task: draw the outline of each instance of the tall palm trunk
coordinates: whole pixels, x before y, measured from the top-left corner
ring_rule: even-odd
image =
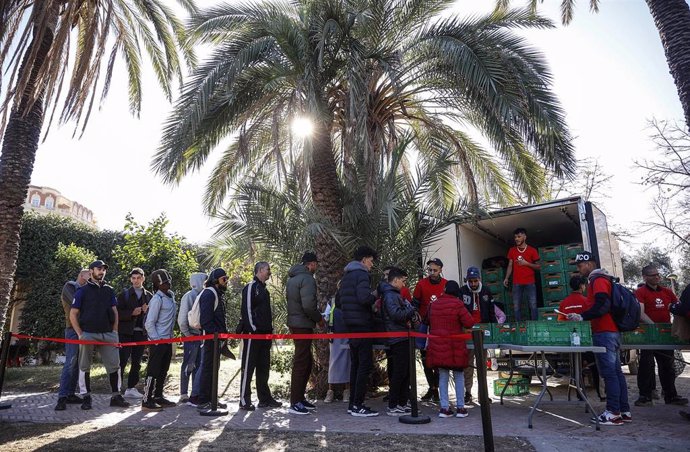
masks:
[[[0,331],[3,331],[6,322],[19,248],[21,223],[23,208],[30,182],[44,116],[44,90],[41,90],[34,103],[28,109],[31,96],[29,95],[34,89],[38,73],[49,51],[53,41],[53,31],[47,28],[40,43],[36,42],[37,33],[34,29],[34,39],[20,69],[19,78],[28,70],[32,71],[19,105],[14,105],[9,117],[4,136],[0,158]],[[40,46],[32,67],[27,67],[27,61],[32,50],[36,45]]]
[[[312,196],[314,205],[318,211],[322,215],[334,226],[340,226],[342,219],[342,202],[338,185],[337,169],[332,147],[329,121],[319,120],[315,127],[314,135],[311,139],[312,161],[309,169]],[[337,282],[341,276],[345,261],[340,249],[330,236],[321,233],[315,240],[315,250],[319,259],[319,267],[316,275],[318,286],[319,309],[323,311],[328,300],[335,294]],[[324,395],[328,388],[327,380],[329,357],[329,343],[325,341],[316,341],[316,360],[312,375],[316,394],[320,397]]]
[[[646,0],[660,35],[665,52],[668,64],[676,86],[684,113],[687,129],[690,130],[690,7],[685,0]]]

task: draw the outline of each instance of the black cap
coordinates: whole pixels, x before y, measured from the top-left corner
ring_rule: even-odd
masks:
[[[129,274],[130,277],[136,274],[138,275],[145,276],[145,274],[144,270],[138,267],[136,267],[132,269]]]
[[[152,272],[151,275],[151,279],[153,283],[157,287],[165,283],[172,283],[172,277],[166,269],[160,269]]]
[[[217,268],[213,270],[212,270],[208,278],[211,282],[211,284],[216,284],[218,280],[222,277],[227,276],[227,274],[225,270],[221,268]]]
[[[444,291],[448,294],[457,297],[459,297],[460,293],[460,288],[459,283],[453,280],[449,280],[446,284]]]
[[[303,254],[301,261],[304,264],[312,262],[318,262],[317,255],[313,252],[308,251]]]
[[[106,269],[108,269],[109,268],[107,264],[104,261],[100,260],[96,260],[89,265],[89,270],[102,267]]]
[[[439,267],[443,267],[443,262],[438,258],[433,258],[426,262],[427,265],[432,264],[438,265]]]
[[[595,262],[595,259],[591,252],[587,251],[583,251],[583,252],[577,254],[575,258],[575,262],[577,263],[584,262]]]

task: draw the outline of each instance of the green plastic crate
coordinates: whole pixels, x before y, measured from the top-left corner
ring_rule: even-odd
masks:
[[[494,392],[494,396],[500,396],[503,390],[507,385],[507,389],[505,391],[504,396],[521,396],[529,394],[529,388],[530,380],[525,378],[513,378],[508,385],[508,378],[503,379],[496,379],[493,384]]]
[[[495,283],[497,282],[502,284],[505,277],[505,270],[502,268],[496,268],[494,269],[488,269],[482,270],[481,275],[482,273],[482,279],[483,283]]]
[[[569,293],[568,289],[564,286],[560,286],[556,287],[547,287],[542,289],[542,294],[544,303],[550,303],[554,301],[560,301],[564,299]]]
[[[501,282],[488,283],[484,283],[484,286],[489,289],[490,292],[495,295],[498,294],[505,292],[505,290],[506,290],[501,280]]]
[[[562,260],[562,250],[560,245],[556,245],[554,246],[550,246],[542,247],[538,248],[539,257],[541,261]]]
[[[541,265],[540,272],[545,274],[560,273],[564,272],[564,266],[562,260],[558,259],[559,260],[541,260]]]
[[[641,324],[638,328],[632,331],[622,333],[622,343],[629,345],[650,345],[657,344],[657,329],[655,325],[645,324]]]
[[[508,323],[500,324],[494,324],[493,327],[494,337],[497,344],[512,344],[513,342],[516,325],[513,321]]]
[[[506,291],[502,291],[504,292],[493,294],[492,295],[493,297],[495,302],[498,302],[503,303],[505,308],[506,308],[507,310],[510,305],[512,310],[512,301],[511,293]]]
[[[542,287],[546,288],[549,287],[559,287],[563,286],[564,287],[568,285],[568,281],[565,276],[564,272],[550,273],[541,272],[541,277]]]
[[[561,250],[562,256],[564,260],[569,260],[574,259],[576,255],[584,251],[582,243],[571,243],[569,244],[565,244],[561,245]]]
[[[571,273],[579,273],[576,262],[574,259],[564,259],[563,262],[563,271],[570,274]]]
[[[538,309],[538,319],[542,321],[557,321],[559,315],[555,313],[553,307],[544,307]]]
[[[540,321],[529,321],[524,323],[526,324],[526,345],[563,346],[567,346],[571,344],[571,335],[574,329],[577,331],[580,337],[580,344],[583,346],[592,346],[592,335],[590,322],[586,321],[582,322],[562,322]]]
[[[478,323],[473,325],[470,332],[474,330],[478,330],[478,329],[483,331],[484,339],[484,343],[488,343],[495,344],[494,331],[494,324],[490,323]]]
[[[655,344],[663,345],[686,344],[688,343],[676,337],[671,334],[672,330],[672,323],[656,323],[654,326],[656,327],[656,331]]]

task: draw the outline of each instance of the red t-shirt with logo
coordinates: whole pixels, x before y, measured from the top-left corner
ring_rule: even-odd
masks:
[[[444,292],[447,280],[443,278],[437,283],[432,283],[428,277],[420,280],[417,284],[414,290],[413,295],[414,298],[420,301],[419,314],[423,320],[426,316],[429,304],[441,296]]]
[[[667,306],[677,301],[677,297],[670,289],[659,286],[655,290],[645,284],[637,289],[635,293],[636,298],[644,305],[644,312],[650,319],[656,323],[671,323],[669,307]]]
[[[564,299],[562,301],[559,306],[558,310],[566,314],[571,314],[575,313],[580,314],[590,308],[589,300],[579,292],[573,292]],[[566,321],[567,317],[562,314],[558,314],[558,321]]]
[[[526,244],[526,248],[522,253],[516,246],[509,249],[508,256],[506,257],[512,261],[512,269],[513,285],[535,284],[535,271],[529,267],[518,264],[517,261],[521,258],[530,263],[536,263],[540,258],[537,249]]]
[[[598,293],[606,293],[610,299],[612,290],[611,281],[605,277],[598,277],[590,282],[587,291],[587,297],[589,304],[588,309],[595,304],[595,295]],[[591,319],[591,328],[593,333],[608,332],[617,332],[619,331],[610,313],[603,314],[603,316]]]

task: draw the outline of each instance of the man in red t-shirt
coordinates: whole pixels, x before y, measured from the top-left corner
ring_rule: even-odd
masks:
[[[415,287],[413,294],[413,303],[417,308],[422,320],[427,321],[427,312],[429,305],[442,295],[444,294],[445,287],[447,280],[442,275],[443,262],[438,258],[433,258],[427,262],[427,277],[420,280]],[[438,370],[426,366],[426,351],[420,350],[425,375],[429,388],[426,394],[422,396],[422,400],[426,401],[430,400],[439,401],[438,384],[439,378]]]
[[[652,393],[655,383],[654,359],[658,367],[659,379],[664,392],[665,404],[688,405],[688,399],[678,396],[675,385],[674,354],[673,350],[641,350],[639,366],[637,380],[640,398],[635,402],[635,406],[653,406]],[[669,305],[678,301],[674,293],[670,290],[659,285],[660,279],[659,271],[654,265],[647,265],[642,270],[642,275],[645,283],[635,291],[635,297],[643,304],[645,314],[655,323],[671,323]]]
[[[581,314],[589,308],[589,301],[583,294],[587,286],[587,279],[581,276],[574,276],[569,280],[569,285],[572,291],[571,294],[561,301],[558,309],[560,312],[557,319],[559,321],[567,321],[567,314],[576,313]]]
[[[606,410],[598,416],[599,425],[623,425],[623,423],[632,421],[628,399],[628,390],[626,381],[621,369],[620,352],[620,333],[610,313],[612,288],[611,277],[604,269],[599,269],[595,259],[591,252],[585,251],[576,256],[577,268],[581,275],[589,278],[589,285],[587,289],[589,308],[581,314],[568,314],[567,318],[572,321],[591,320],[592,340],[594,346],[606,348],[606,353],[595,353],[595,358],[598,370],[605,382],[606,396]],[[597,422],[593,417],[592,421]]]
[[[513,278],[512,291],[513,307],[516,321],[522,320],[520,307],[524,292],[526,293],[529,303],[531,320],[537,320],[538,315],[535,279],[535,271],[540,270],[539,255],[537,250],[526,243],[527,235],[526,229],[522,228],[517,228],[513,233],[516,246],[510,248],[507,256],[509,261],[504,282],[504,287],[509,287],[509,279],[512,273]]]

